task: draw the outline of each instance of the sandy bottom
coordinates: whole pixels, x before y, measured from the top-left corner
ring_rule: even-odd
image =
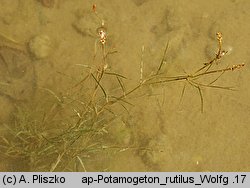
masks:
[[[182,75],[186,73],[191,73],[213,57],[216,52],[216,32],[223,32],[223,47],[229,52],[221,62],[220,66],[224,67],[245,62],[246,66],[242,69],[224,74],[218,81],[218,85],[236,87],[236,91],[202,87],[204,106],[204,112],[201,114],[201,103],[198,90],[184,81],[169,83],[162,85],[155,85],[149,88],[146,96],[137,96],[130,101],[134,106],[128,106],[130,112],[124,112],[114,124],[131,133],[121,141],[117,140],[120,144],[131,145],[136,144],[136,148],[131,148],[121,152],[115,152],[106,156],[101,162],[90,161],[85,164],[87,171],[101,171],[105,170],[114,171],[250,171],[250,128],[249,71],[248,64],[250,57],[250,39],[249,34],[250,0],[240,0],[203,1],[195,0],[186,1],[178,0],[127,0],[123,1],[111,0],[107,1],[103,0],[90,1],[84,0],[55,0],[53,6],[46,7],[36,0],[0,1],[0,43],[2,56],[16,56],[11,48],[20,49],[16,53],[21,62],[27,62],[22,59],[29,58],[28,64],[23,63],[21,67],[17,65],[9,65],[17,67],[9,77],[18,80],[11,89],[5,84],[7,80],[0,80],[0,114],[1,132],[5,124],[9,122],[16,106],[24,104],[37,94],[36,88],[47,88],[56,92],[65,91],[69,83],[63,74],[74,76],[81,73],[81,68],[76,68],[76,64],[91,64],[96,53],[96,62],[101,59],[101,49],[99,44],[95,45],[97,38],[95,31],[100,25],[100,20],[92,17],[92,4],[97,4],[96,9],[104,24],[108,34],[106,39],[107,49],[115,49],[118,53],[111,54],[107,60],[109,68],[131,79],[126,88],[130,88],[140,81],[140,65],[143,47],[144,76],[157,69],[162,57],[167,41],[169,45],[164,70],[169,75]],[[45,46],[39,54],[31,55],[30,51],[26,52],[28,43],[37,36],[41,36]],[[19,163],[19,169],[15,169],[11,159],[8,163],[0,164],[0,171],[23,170],[29,170]],[[4,79],[5,72],[0,70],[0,78]],[[184,85],[186,89],[182,98],[181,95]],[[139,148],[155,148],[148,151]],[[30,54],[20,56],[17,54]],[[9,50],[4,49],[7,45]]]

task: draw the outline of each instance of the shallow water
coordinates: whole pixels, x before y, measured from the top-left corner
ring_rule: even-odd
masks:
[[[130,78],[125,81],[125,90],[128,91],[140,82],[140,67],[143,55],[143,78],[150,74],[158,68],[162,58],[166,44],[169,40],[169,45],[163,69],[168,76],[172,76],[190,74],[214,57],[217,49],[216,32],[223,32],[223,46],[228,53],[217,66],[223,68],[241,63],[247,64],[244,68],[223,74],[216,83],[220,86],[235,86],[236,91],[202,87],[204,110],[201,114],[201,101],[199,92],[196,88],[184,81],[173,82],[160,85],[154,85],[141,90],[125,100],[134,105],[125,104],[126,109],[115,106],[112,110],[117,117],[109,121],[111,113],[102,117],[100,123],[106,130],[100,142],[103,144],[102,152],[92,153],[82,156],[85,169],[81,166],[69,168],[50,168],[45,170],[114,171],[249,171],[250,157],[250,130],[249,126],[250,118],[250,103],[248,99],[250,91],[248,86],[249,74],[248,64],[250,56],[249,17],[250,2],[246,0],[201,1],[195,0],[129,0],[123,1],[111,0],[107,1],[101,0],[92,1],[80,0],[52,0],[53,4],[45,6],[40,1],[34,0],[0,1],[0,44],[1,48],[0,95],[1,112],[0,110],[1,137],[13,137],[5,126],[13,127],[16,112],[18,108],[25,108],[34,120],[30,125],[36,124],[46,112],[56,115],[46,117],[52,120],[50,129],[57,128],[47,134],[52,135],[66,127],[60,127],[58,117],[66,125],[71,123],[71,116],[79,109],[75,107],[66,108],[54,103],[54,95],[60,100],[75,94],[85,102],[92,96],[91,85],[85,85],[74,93],[72,86],[82,80],[89,70],[77,64],[91,65],[93,71],[102,61],[102,46],[97,40],[96,29],[101,26],[100,18],[104,20],[105,31],[107,31],[106,52],[118,51],[109,55],[106,60],[108,69]],[[0,171],[35,171],[40,169],[29,165],[31,159],[22,156],[12,157],[1,154],[1,158],[8,161],[0,164]],[[116,80],[112,78],[104,83],[108,94],[115,92],[122,92]],[[38,48],[35,43],[36,52],[32,51],[31,43],[38,36]],[[95,4],[99,19],[93,12],[91,7]],[[103,98],[103,92],[99,91],[98,96]],[[90,145],[92,140],[82,140]],[[52,167],[55,161],[48,159]],[[183,97],[182,92],[184,85],[186,85]],[[96,84],[93,79],[88,84]],[[105,149],[106,143],[110,146]],[[57,160],[57,156],[51,155]],[[1,144],[7,142],[3,140]]]

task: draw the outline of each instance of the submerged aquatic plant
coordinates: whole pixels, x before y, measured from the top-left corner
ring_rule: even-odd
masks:
[[[90,160],[95,158],[98,153],[122,152],[128,149],[151,150],[150,148],[141,148],[137,146],[127,144],[120,145],[109,140],[109,125],[120,115],[116,113],[117,104],[126,110],[133,105],[129,100],[129,96],[137,92],[141,88],[159,84],[165,84],[172,82],[184,81],[194,87],[198,91],[201,101],[201,111],[203,111],[203,100],[202,88],[214,88],[230,90],[234,88],[216,85],[217,80],[225,73],[231,71],[242,68],[245,64],[239,64],[217,69],[216,66],[227,52],[222,49],[222,35],[219,31],[217,34],[218,50],[213,59],[196,70],[191,74],[182,74],[174,76],[170,76],[162,70],[163,68],[169,45],[168,41],[161,60],[154,72],[149,75],[144,75],[144,64],[143,60],[144,48],[142,46],[142,56],[140,64],[140,78],[137,85],[128,90],[124,81],[127,77],[108,68],[107,56],[117,51],[110,51],[106,49],[106,41],[108,39],[104,29],[104,22],[99,16],[96,11],[96,5],[93,8],[95,14],[101,21],[101,26],[98,30],[99,37],[95,46],[95,55],[97,44],[101,45],[101,60],[97,68],[87,65],[79,64],[87,73],[81,80],[73,84],[66,93],[59,96],[53,91],[47,88],[39,88],[41,95],[47,102],[28,108],[18,107],[15,116],[9,125],[5,125],[6,129],[5,134],[1,136],[0,147],[3,155],[18,160],[22,159],[28,161],[30,171],[87,171],[86,163]],[[108,87],[110,80],[116,81],[117,85],[117,89],[109,89]],[[202,80],[210,75],[215,75],[213,79],[206,82]],[[185,91],[185,85],[182,91],[182,97]],[[38,110],[40,105],[39,113],[33,113]]]

